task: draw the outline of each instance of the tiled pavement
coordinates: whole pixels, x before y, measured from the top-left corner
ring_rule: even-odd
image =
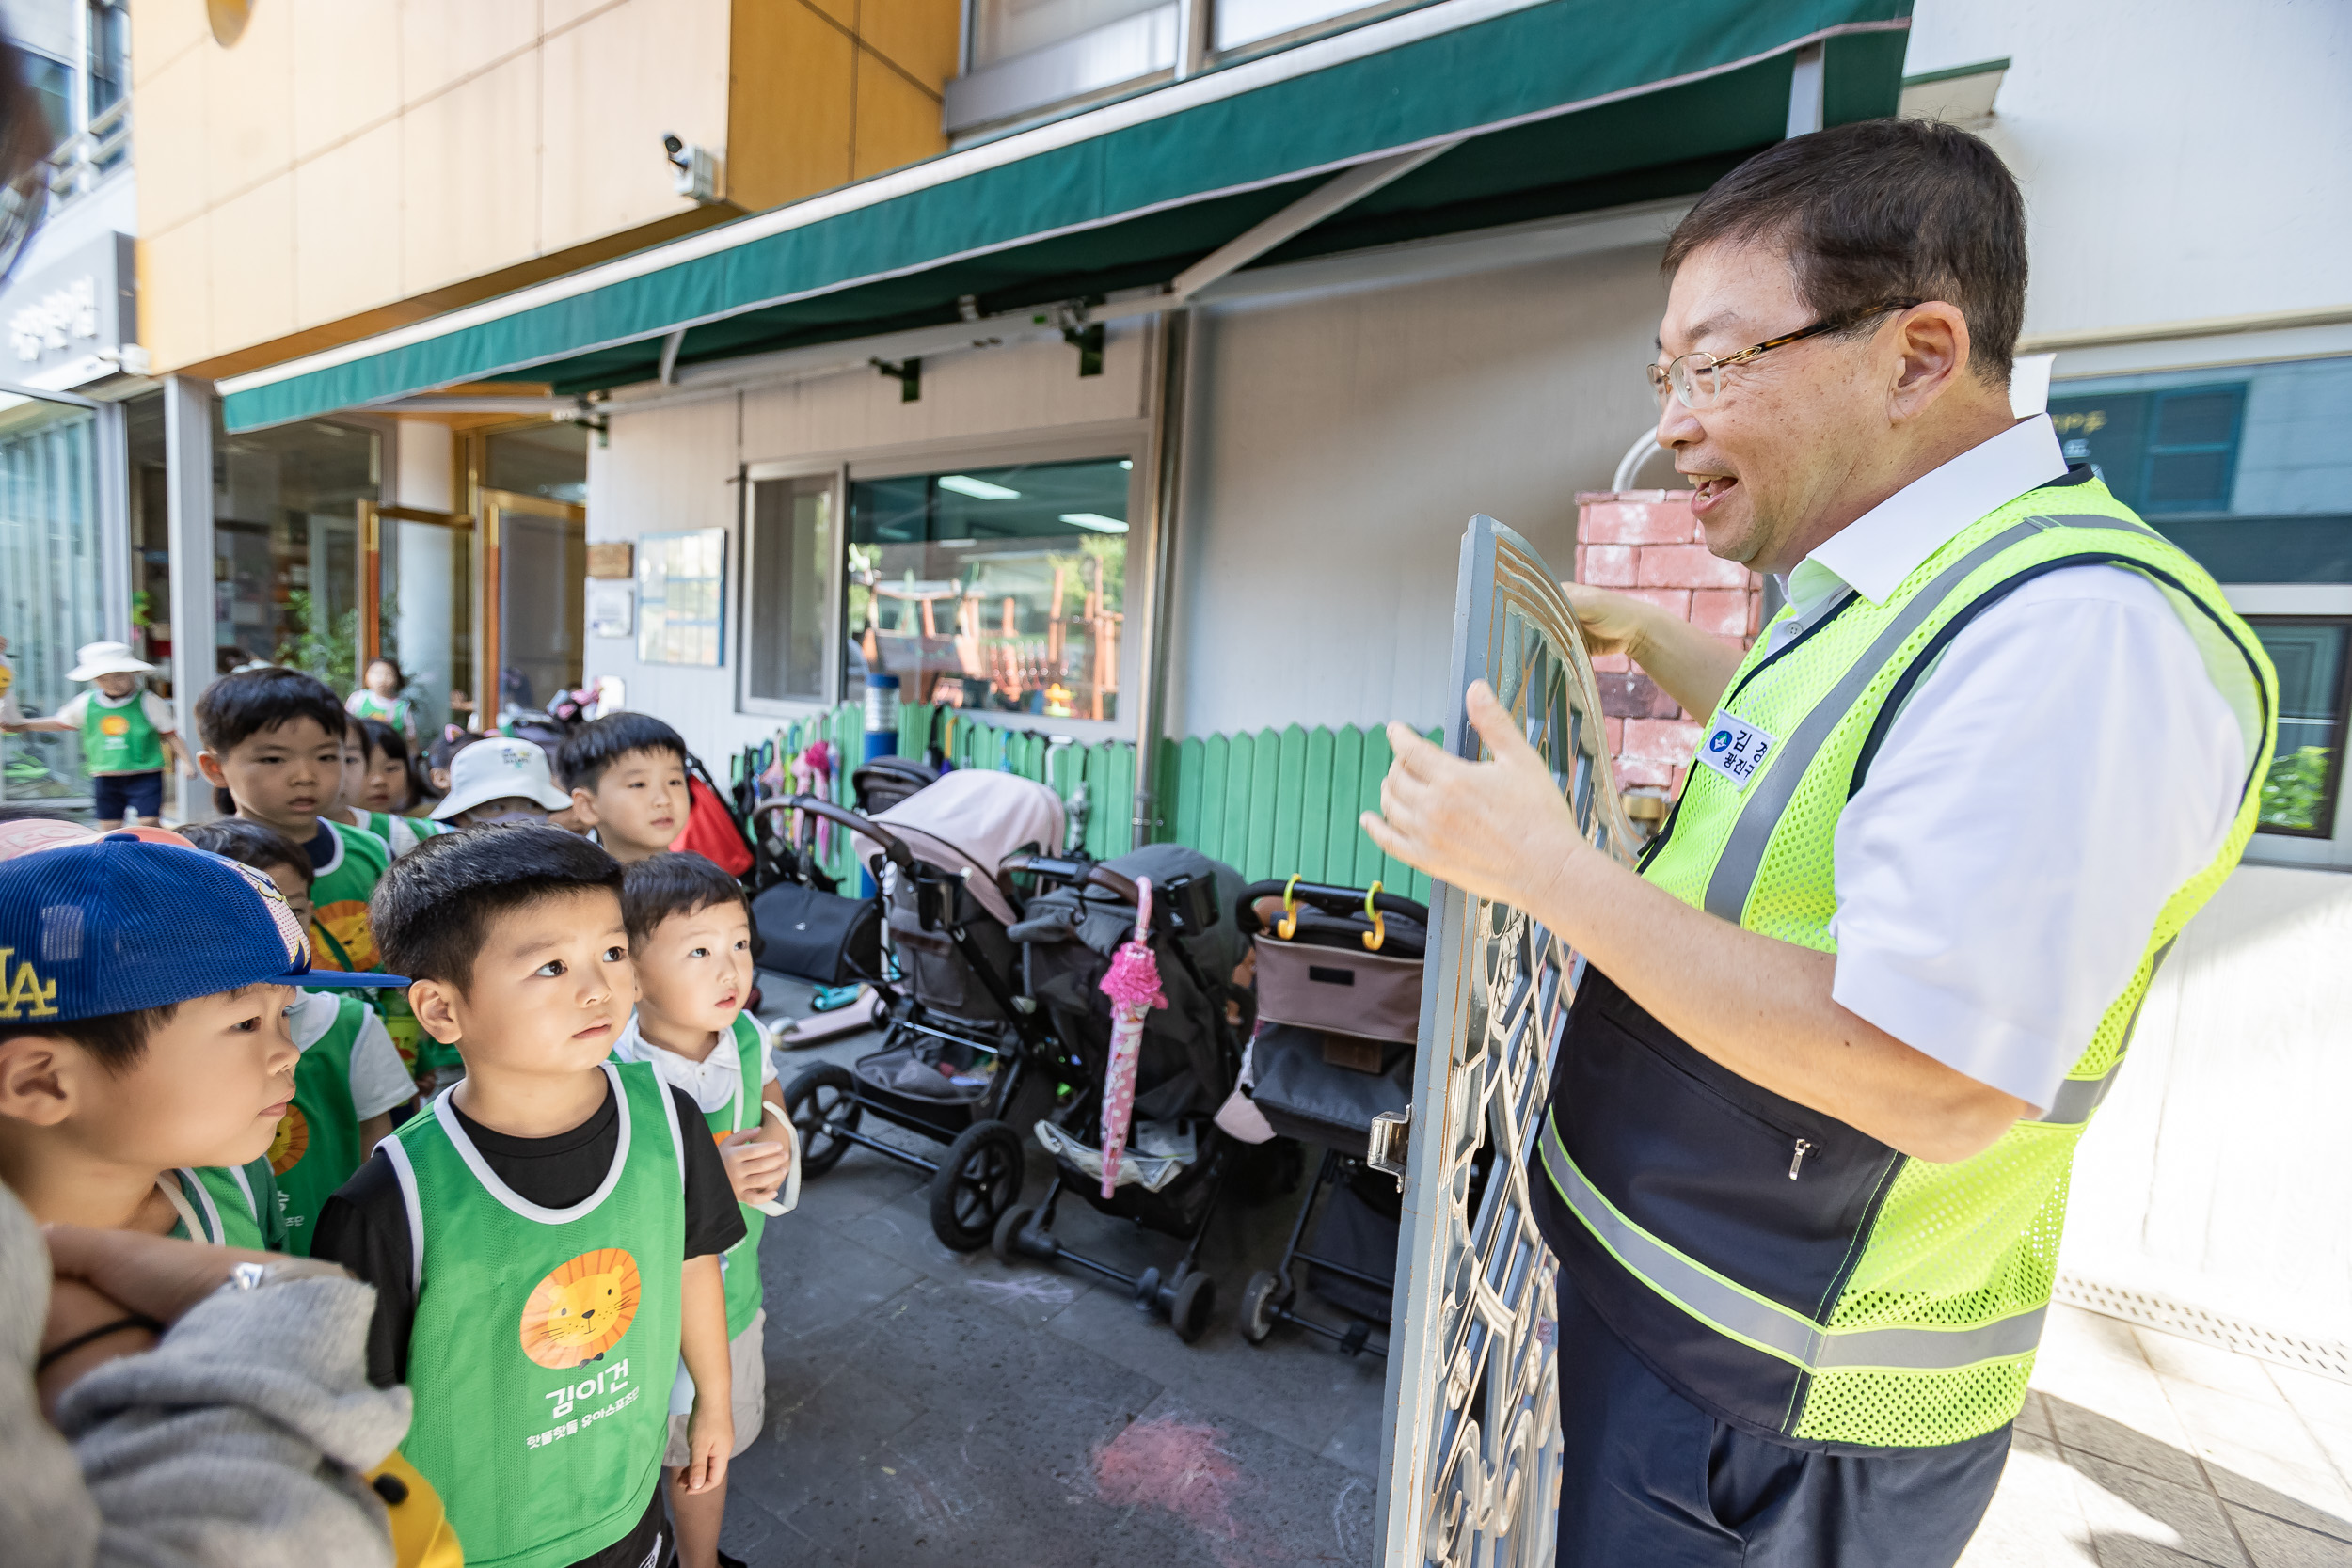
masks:
[[[946,1252],[930,1233],[919,1174],[854,1148],[832,1173],[804,1186],[801,1210],[767,1232],[769,1417],[763,1436],[737,1464],[724,1544],[752,1564],[1020,1565],[1042,1568],[1145,1561],[1165,1568],[1376,1562],[1375,1497],[1385,1368],[1286,1332],[1251,1348],[1232,1328],[1232,1304],[1248,1271],[1278,1254],[1295,1199],[1232,1212],[1207,1256],[1221,1287],[1218,1322],[1191,1348],[1108,1287],[1077,1274]],[[1963,1568],[2352,1568],[2352,1386],[2062,1307],[2054,1307],[2036,1383],[2001,1489]],[[1136,1267],[1172,1256],[1169,1244],[1104,1220],[1077,1201],[1064,1204],[1061,1233]],[[785,1057],[783,1074],[872,1049],[868,1036]],[[770,978],[770,1013],[805,993]],[[1046,1179],[1033,1157],[1030,1200]]]
[[[2204,1563],[2227,1568],[2342,1568],[2352,1563],[2352,1385],[2061,1306],[2053,1308],[2029,1400],[1999,1494],[1962,1568],[2170,1568]]]

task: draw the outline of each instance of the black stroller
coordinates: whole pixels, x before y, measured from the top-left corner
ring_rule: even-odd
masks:
[[[1025,947],[1028,989],[1079,1069],[1073,1096],[1035,1124],[1036,1135],[1057,1163],[1055,1179],[1039,1206],[1011,1209],[998,1221],[992,1243],[1000,1259],[1065,1260],[1133,1291],[1139,1306],[1169,1320],[1180,1338],[1191,1343],[1205,1330],[1215,1305],[1215,1282],[1195,1262],[1235,1149],[1212,1119],[1239,1069],[1238,1034],[1227,1023],[1227,1003],[1249,1000],[1229,978],[1244,953],[1241,939],[1218,915],[1242,881],[1235,870],[1180,846],[1159,844],[1104,863],[1030,856],[1012,856],[998,872],[1002,888],[1025,875],[1036,886],[1010,935]],[[1148,1014],[1137,1066],[1132,1128],[1112,1197],[1100,1196],[1104,1163],[1099,1132],[1113,1022],[1110,1002],[1098,988],[1118,947],[1135,934],[1138,877],[1150,878],[1153,891],[1152,937],[1168,1007]],[[1052,1233],[1056,1211],[1063,1193],[1072,1191],[1098,1211],[1183,1241],[1183,1251],[1167,1275],[1154,1266],[1136,1276],[1072,1250]]]
[[[942,1244],[961,1252],[985,1247],[1019,1195],[1024,1174],[1022,1140],[1005,1119],[1036,1072],[1057,1079],[1070,1068],[1041,1013],[1018,991],[1018,950],[1005,931],[1019,904],[1002,895],[993,878],[998,842],[1012,833],[1025,846],[1058,835],[1061,804],[1044,785],[1002,772],[957,772],[872,818],[807,796],[793,802],[804,812],[846,826],[873,849],[859,856],[871,868],[905,1003],[880,1048],[847,1067],[822,1063],[800,1074],[786,1090],[787,1111],[801,1137],[803,1179],[821,1177],[854,1145],[931,1174],[929,1218]],[[866,1115],[949,1147],[936,1163],[860,1130]]]
[[[1401,1217],[1399,1182],[1369,1163],[1375,1121],[1406,1119],[1411,1106],[1428,914],[1424,905],[1383,892],[1294,881],[1256,882],[1243,892],[1235,907],[1236,924],[1255,942],[1260,1028],[1250,1046],[1251,1100],[1274,1133],[1319,1145],[1325,1151],[1277,1269],[1254,1274],[1242,1293],[1239,1327],[1249,1343],[1262,1343],[1277,1323],[1291,1323],[1332,1340],[1349,1356],[1369,1348],[1385,1357]],[[1348,1327],[1334,1327],[1296,1307],[1295,1267],[1303,1262],[1313,1292],[1354,1317]],[[1264,931],[1256,904],[1279,895],[1285,910],[1272,933]]]
[[[855,824],[864,821],[816,797],[796,796],[765,800],[753,811],[755,863],[751,878],[750,907],[760,965],[826,989],[862,983],[872,994],[862,1005],[867,1023],[885,1027],[899,998],[883,972],[881,941],[882,917],[877,899],[848,897],[817,862],[814,846],[816,823],[820,816]],[[787,814],[797,814],[791,837],[782,824]]]

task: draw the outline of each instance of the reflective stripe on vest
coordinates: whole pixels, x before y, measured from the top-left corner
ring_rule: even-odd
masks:
[[[1545,1115],[1539,1138],[1541,1155],[1553,1184],[1574,1213],[1614,1258],[1653,1290],[1722,1333],[1814,1372],[1833,1369],[1952,1370],[2030,1354],[2038,1343],[2047,1304],[1986,1323],[1960,1328],[1906,1327],[1835,1330],[1744,1289],[1659,1240],[1622,1215],[1583,1176],[1559,1140],[1552,1117]]]

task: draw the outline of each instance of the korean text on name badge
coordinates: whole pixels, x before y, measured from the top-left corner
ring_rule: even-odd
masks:
[[[1735,787],[1743,788],[1779,743],[1774,736],[1730,714],[1718,713],[1710,722],[1694,759],[1730,782]]]

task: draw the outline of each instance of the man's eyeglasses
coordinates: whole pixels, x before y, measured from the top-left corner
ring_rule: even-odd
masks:
[[[1661,405],[1669,389],[1687,409],[1701,410],[1712,407],[1721,396],[1724,369],[1749,362],[1770,350],[1830,332],[1843,330],[1871,317],[1915,307],[1922,302],[1915,299],[1896,299],[1830,317],[1807,326],[1720,358],[1703,352],[1685,353],[1662,367],[1653,362],[1645,367],[1653,392]]]

